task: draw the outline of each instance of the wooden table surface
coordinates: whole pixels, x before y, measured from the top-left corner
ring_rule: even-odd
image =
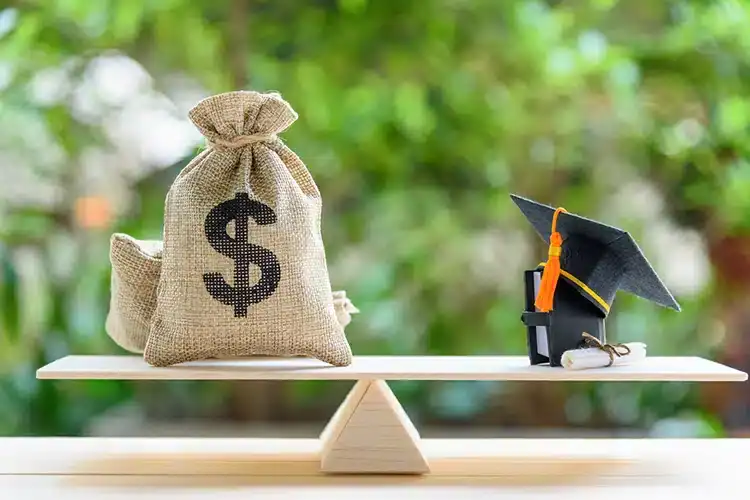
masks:
[[[634,439],[520,439],[422,440],[422,447],[433,471],[425,476],[326,476],[318,472],[319,441],[314,439],[186,438],[0,438],[0,498],[17,499],[69,498],[146,499],[245,499],[254,498],[350,500],[387,499],[461,499],[471,495],[471,500],[496,499],[656,499],[678,494],[678,499],[747,499],[750,480],[750,440],[739,439],[705,440]]]

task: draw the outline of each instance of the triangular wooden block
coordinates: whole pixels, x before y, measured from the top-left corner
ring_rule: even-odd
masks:
[[[364,473],[419,474],[429,472],[429,466],[419,447],[420,438],[418,432],[387,384],[381,380],[357,382],[320,436],[322,444],[321,471],[329,473]]]

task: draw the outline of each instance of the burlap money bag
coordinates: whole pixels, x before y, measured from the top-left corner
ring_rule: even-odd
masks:
[[[115,233],[111,239],[110,259],[112,267],[110,308],[106,320],[106,331],[116,344],[128,351],[136,353],[143,353],[148,338],[151,322],[157,301],[157,288],[161,272],[161,259],[164,242],[155,240],[138,240],[122,233]],[[347,296],[345,291],[333,291],[332,296],[334,308],[338,322],[343,328],[351,322],[351,315],[360,312]]]
[[[209,147],[192,160],[177,177],[170,189],[165,204],[164,239],[156,301],[144,354],[145,361],[155,366],[166,366],[192,360],[257,355],[313,357],[339,367],[351,363],[351,351],[334,306],[321,233],[321,195],[304,163],[276,136],[296,121],[297,115],[279,95],[244,91],[222,94],[205,99],[189,112],[190,119],[207,139]]]
[[[125,234],[118,233],[111,236],[110,259],[112,267],[110,308],[106,320],[106,332],[121,347],[132,352],[143,352],[149,334],[152,316],[156,306],[157,287],[161,272],[162,241],[137,240]]]
[[[106,320],[106,330],[109,336],[121,347],[131,352],[143,353],[147,340],[153,315],[157,301],[157,288],[161,272],[161,257],[163,249],[163,242],[159,240],[138,240],[122,233],[115,233],[111,239],[110,259],[112,267],[110,308]],[[351,315],[360,312],[347,296],[345,291],[333,291],[332,296],[334,308],[338,322],[343,328],[351,322]]]

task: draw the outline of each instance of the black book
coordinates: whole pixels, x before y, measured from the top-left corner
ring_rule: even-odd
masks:
[[[526,306],[523,316],[523,320],[527,327],[527,342],[530,361],[532,365],[548,363],[552,366],[560,366],[562,354],[566,351],[584,346],[582,332],[586,332],[606,343],[604,314],[583,297],[576,289],[563,281],[558,284],[555,296],[555,308],[549,312],[539,312],[534,303],[539,290],[542,273],[541,269],[525,271]]]

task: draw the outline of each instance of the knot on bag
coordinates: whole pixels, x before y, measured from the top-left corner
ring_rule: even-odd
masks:
[[[299,117],[286,101],[277,93],[262,93],[251,91],[237,91],[217,95],[201,100],[189,113],[189,117],[201,133],[206,137],[208,145],[219,150],[232,150],[264,142],[272,142],[277,140],[277,135],[287,129]]]
[[[231,149],[235,149],[262,142],[270,142],[276,140],[277,136],[274,134],[253,134],[251,135],[240,135],[228,140],[223,139],[219,137],[212,140],[207,140],[207,145],[212,148],[222,150]]]

